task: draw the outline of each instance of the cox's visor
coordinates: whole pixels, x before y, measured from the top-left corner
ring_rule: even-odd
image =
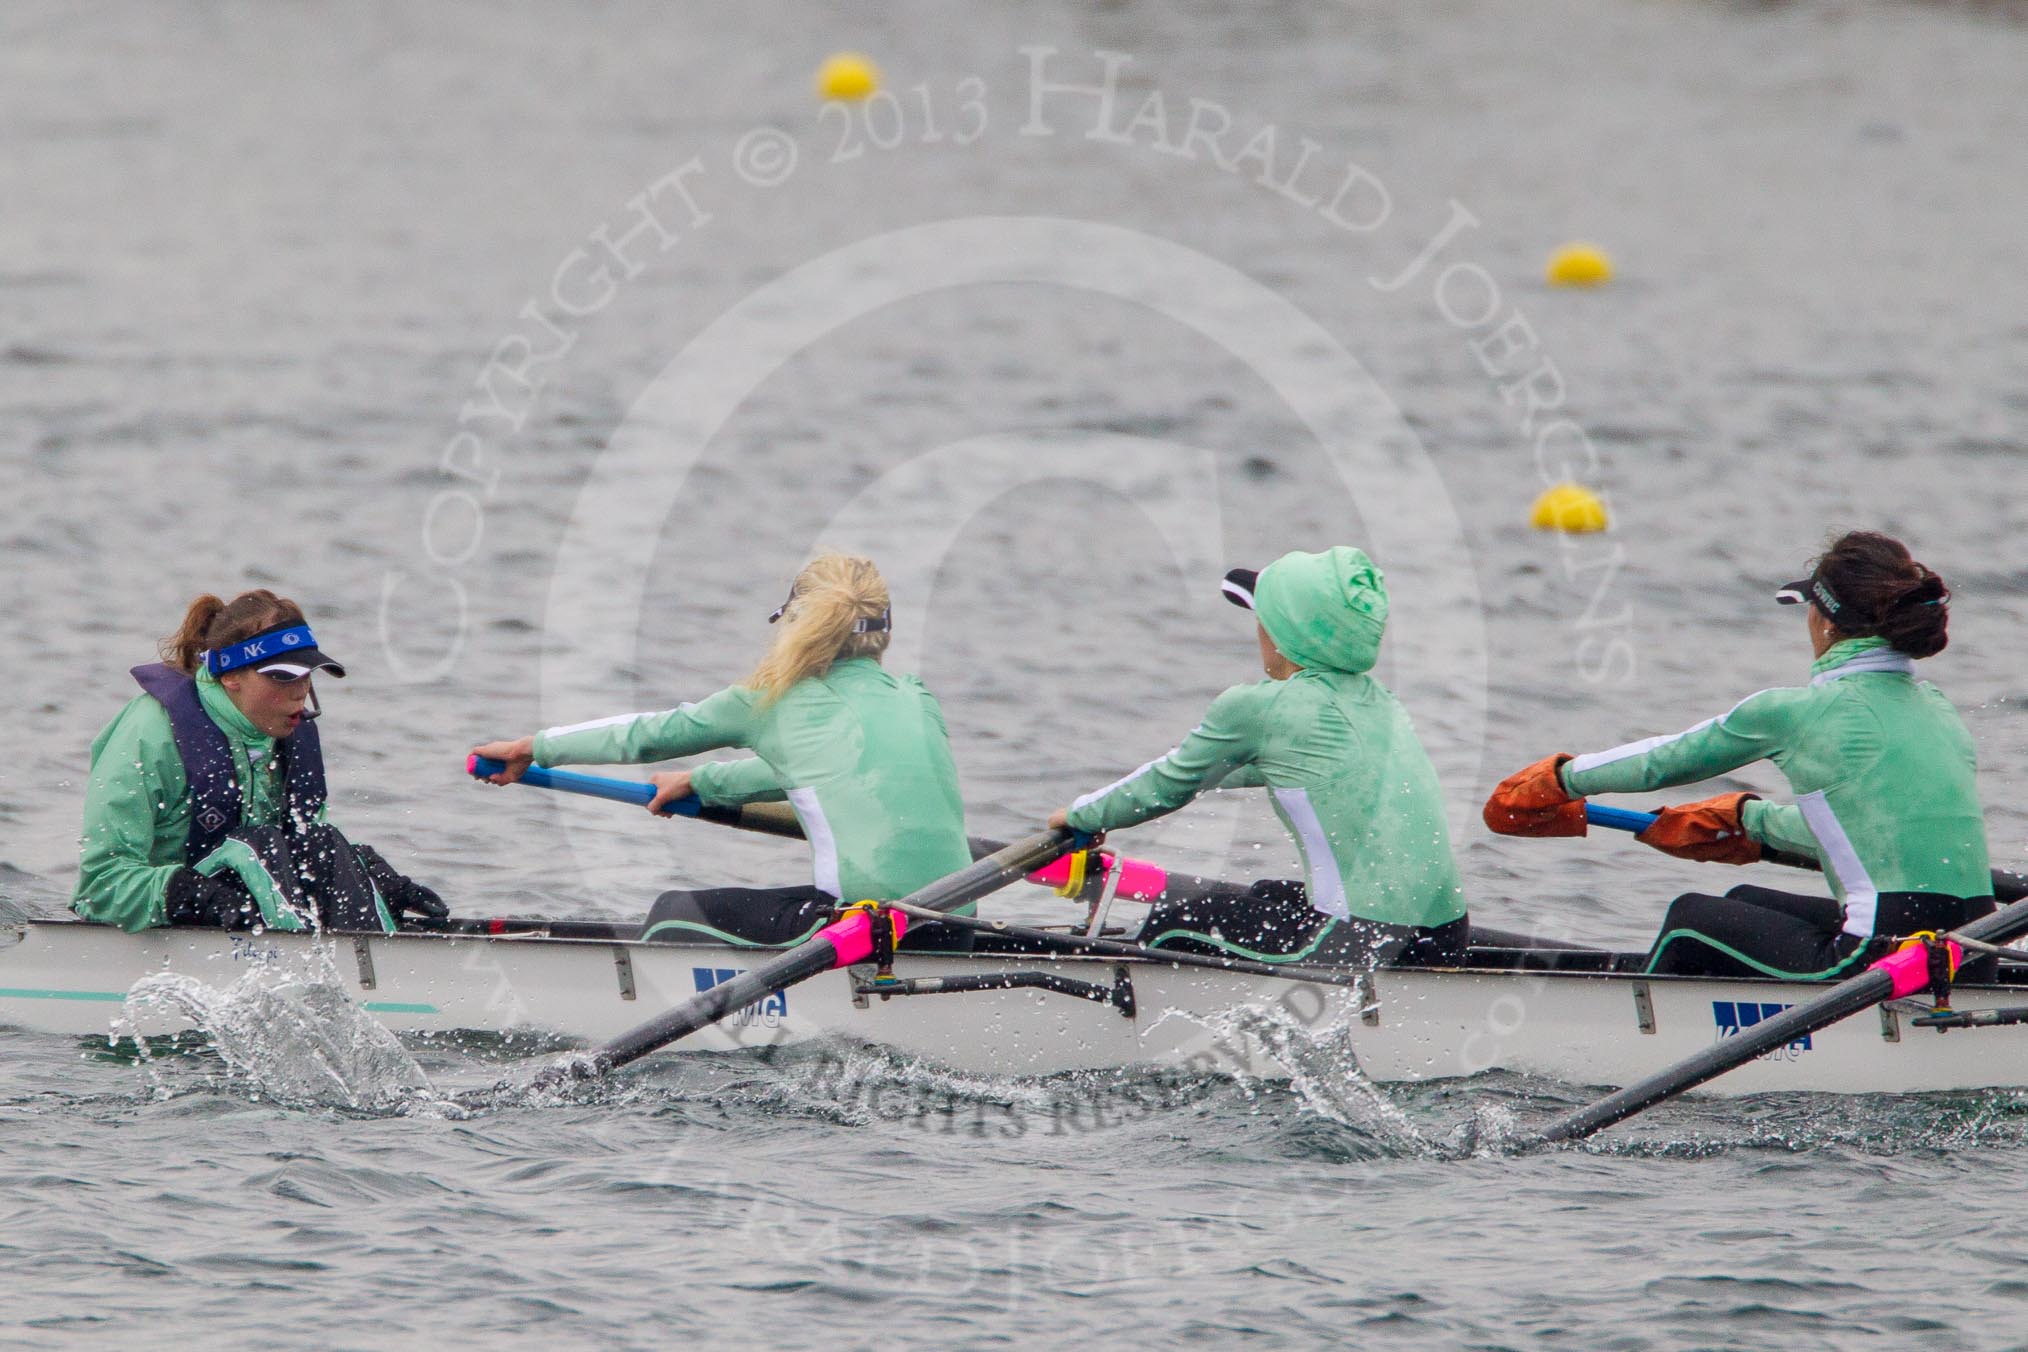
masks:
[[[303,678],[319,670],[327,670],[340,679],[347,673],[341,664],[321,653],[314,635],[307,624],[290,624],[277,627],[204,653],[202,661],[213,676],[219,676],[238,670],[258,670],[277,680],[287,682]]]
[[[344,666],[313,649],[305,653],[291,654],[288,658],[257,665],[254,669],[271,679],[285,683],[290,683],[312,675],[318,671],[328,671],[336,678],[345,678],[346,672]]]

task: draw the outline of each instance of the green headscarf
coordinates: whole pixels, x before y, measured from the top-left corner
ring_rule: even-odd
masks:
[[[1361,549],[1340,545],[1320,553],[1290,552],[1263,569],[1254,589],[1254,607],[1259,621],[1283,656],[1303,667],[1361,674],[1375,666],[1390,607],[1383,574]]]

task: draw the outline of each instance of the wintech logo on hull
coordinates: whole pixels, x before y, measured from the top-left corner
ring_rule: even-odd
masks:
[[[762,1027],[777,1028],[787,1013],[787,996],[785,991],[779,991],[728,1015],[719,1021],[723,1025],[738,1028]],[[731,981],[744,973],[741,969],[721,969],[697,967],[692,970],[696,989],[700,993]]]
[[[1792,1005],[1749,1001],[1712,1001],[1718,1040],[1739,1035],[1743,1029],[1750,1028],[1789,1009]],[[1805,1034],[1801,1038],[1763,1053],[1756,1059],[1793,1061],[1813,1048],[1811,1035]]]

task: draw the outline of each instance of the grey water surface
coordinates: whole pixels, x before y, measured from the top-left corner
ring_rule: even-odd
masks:
[[[1768,600],[1834,529],[1899,532],[1954,586],[1953,645],[1929,666],[1978,737],[1995,863],[2025,859],[2028,453],[2028,25],[2011,4],[1617,3],[851,5],[14,3],[0,9],[0,490],[7,502],[1,641],[13,688],[0,781],[0,896],[36,907],[68,898],[88,744],[193,594],[267,584],[299,599],[351,678],[322,682],[335,821],[438,887],[462,914],[634,915],[672,882],[797,882],[797,850],[595,803],[470,787],[459,771],[473,741],[701,696],[746,672],[794,568],[821,544],[873,551],[896,582],[897,652],[944,700],[976,832],[1007,836],[1169,746],[1256,658],[1217,575],[1297,546],[1367,545],[1396,589],[1387,666],[1444,772],[1475,914],[1491,924],[1637,946],[1671,895],[1714,878],[1624,840],[1492,841],[1475,820],[1486,787],[1527,760],[1681,728],[1808,670],[1801,621]],[[223,1009],[218,1032],[148,1049],[0,1030],[0,1321],[16,1344],[361,1347],[425,1341],[583,1346],[1169,1345],[1722,1348],[2028,1344],[2028,1106],[2015,1094],[1695,1101],[1658,1110],[1586,1147],[1519,1158],[1454,1148],[1583,1098],[1583,1087],[1498,1078],[1375,1093],[1340,1062],[1286,1086],[1147,1075],[979,1080],[856,1050],[654,1061],[594,1094],[453,1113],[432,1094],[530,1071],[552,1046],[484,1038],[364,1055],[334,1079],[288,1038],[249,1038]],[[1231,793],[1122,839],[1175,867],[1284,876],[1294,857],[1259,802]],[[1609,494],[1612,532],[1561,538],[1527,529],[1531,499],[1561,476]],[[892,96],[820,112],[810,72],[840,48],[873,55]],[[1609,249],[1620,275],[1595,293],[1549,289],[1543,259],[1572,238]],[[1033,891],[999,913],[1063,918]]]

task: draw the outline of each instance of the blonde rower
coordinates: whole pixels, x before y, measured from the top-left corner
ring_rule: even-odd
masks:
[[[863,557],[827,553],[805,566],[769,622],[781,624],[774,642],[753,674],[701,701],[668,710],[606,718],[476,747],[477,754],[508,762],[497,782],[513,782],[531,765],[648,763],[736,746],[753,752],[751,757],[656,773],[653,809],[693,791],[708,806],[785,799],[794,807],[812,851],[812,880],[806,887],[736,887],[664,893],[650,914],[646,936],[772,946],[798,942],[823,924],[839,901],[897,899],[970,863],[957,777],[939,704],[916,677],[882,669],[893,623],[888,589],[873,562]],[[911,935],[921,943],[935,926]]]

